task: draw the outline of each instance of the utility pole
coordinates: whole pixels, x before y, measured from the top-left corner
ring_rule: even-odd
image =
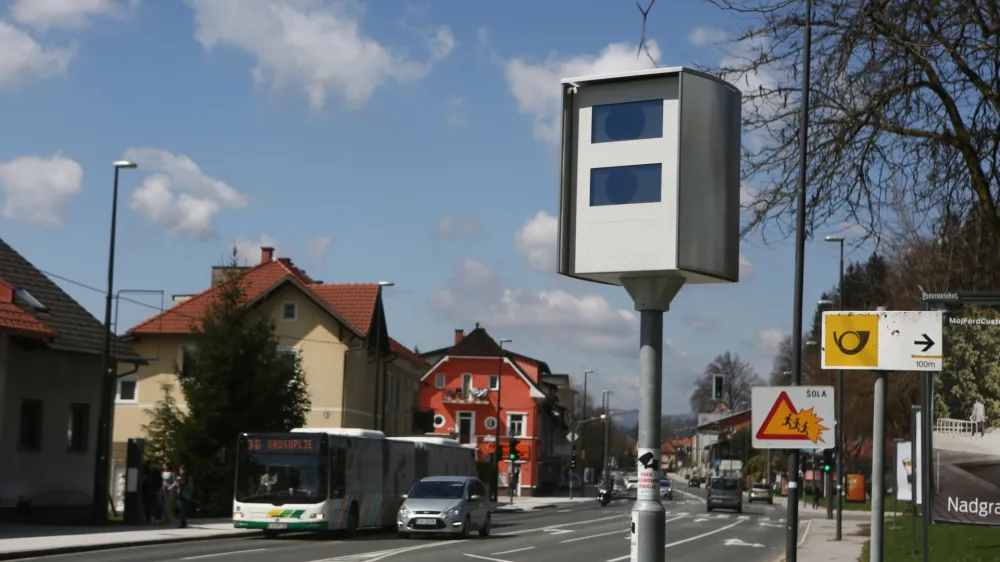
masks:
[[[797,386],[801,385],[802,356],[802,328],[805,249],[807,172],[808,162],[808,145],[811,39],[812,0],[806,0],[803,45],[801,115],[799,122],[799,172],[797,198],[793,308],[792,350],[793,372],[791,385]],[[798,484],[799,464],[798,449],[791,449],[789,456],[788,472],[790,480],[787,507],[786,547],[785,562],[797,562],[798,520]]]
[[[581,440],[581,467],[580,471],[581,491],[581,496],[584,497],[586,488],[585,478],[587,465],[586,458],[586,427],[584,427],[579,437]],[[583,397],[581,419],[587,419],[587,408],[588,396],[587,392],[588,384],[588,374],[595,372],[592,370],[584,370]]]

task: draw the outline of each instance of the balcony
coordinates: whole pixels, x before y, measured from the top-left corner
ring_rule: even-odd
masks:
[[[447,404],[478,404],[483,405],[490,404],[489,397],[489,389],[485,388],[469,388],[464,391],[452,389],[446,390],[442,399],[442,403]]]

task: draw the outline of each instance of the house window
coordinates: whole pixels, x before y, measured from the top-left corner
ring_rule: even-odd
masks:
[[[462,373],[462,398],[465,400],[469,400],[471,397],[473,374],[469,373]]]
[[[193,367],[196,363],[196,346],[188,344],[190,345],[183,345],[179,348],[177,361],[178,367],[178,373],[183,375],[187,374],[187,370]]]
[[[518,413],[519,414],[510,413],[507,418],[507,431],[509,437],[524,437],[525,421],[526,415]]]
[[[117,380],[116,402],[121,403],[137,403],[138,378],[134,375],[122,377]]]
[[[435,376],[435,388],[440,389],[444,389],[446,380],[445,379],[445,373],[437,373]]]
[[[293,302],[286,302],[282,304],[282,320],[289,321],[293,321],[297,320],[297,303]]]
[[[86,451],[88,442],[89,414],[89,404],[71,404],[68,421],[67,436],[67,450],[71,452],[81,452]]]
[[[489,379],[489,390],[499,390],[499,375],[490,375],[488,381]]]
[[[20,421],[19,448],[24,451],[39,451],[41,448],[43,421],[43,404],[42,400],[26,399],[21,402]]]
[[[279,347],[277,350],[280,360],[288,362],[291,367],[294,368],[296,364],[296,361],[299,355],[299,351],[298,348],[292,347]]]

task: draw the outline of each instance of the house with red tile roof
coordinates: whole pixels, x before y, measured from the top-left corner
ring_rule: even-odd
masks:
[[[0,521],[30,518],[31,522],[67,522],[87,520],[90,515],[94,481],[102,376],[104,325],[4,241],[0,239],[0,475]],[[133,372],[143,361],[129,346],[114,338],[112,342],[112,356],[118,360],[118,373]]]
[[[301,357],[311,400],[306,427],[342,427],[378,429],[389,435],[411,434],[418,403],[419,378],[427,368],[427,362],[388,336],[379,283],[347,284],[327,284],[313,279],[288,258],[275,258],[273,248],[263,247],[257,265],[237,268],[248,302],[273,322],[281,351]],[[218,284],[234,273],[230,267],[213,267],[211,287],[197,294],[174,296],[174,306],[130,329],[125,337],[140,355],[155,358],[133,375],[119,379],[114,426],[115,458],[123,460],[127,439],[144,435],[141,427],[149,422],[153,407],[163,396],[161,386],[165,383],[175,388],[174,396],[184,405],[175,374],[195,347],[193,331],[218,293]]]
[[[479,461],[490,461],[495,453],[501,453],[499,494],[506,495],[513,465],[517,474],[517,494],[529,496],[555,487],[568,467],[570,450],[566,440],[567,426],[571,405],[559,405],[557,384],[544,380],[552,373],[546,363],[502,348],[479,324],[466,336],[462,330],[455,330],[453,345],[421,354],[433,364],[423,373],[420,400],[422,409],[433,411],[433,433],[454,436],[464,443],[476,445]],[[511,439],[516,440],[517,459],[513,463],[509,461]],[[500,447],[496,447],[498,435]]]

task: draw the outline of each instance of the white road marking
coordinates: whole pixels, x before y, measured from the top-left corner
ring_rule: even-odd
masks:
[[[516,553],[534,549],[537,547],[531,546],[527,547],[510,550],[504,551],[491,554],[491,556],[496,556]]]
[[[676,490],[676,491],[682,494],[690,497],[702,503],[707,503],[706,499],[704,498],[688,492],[681,490]]]
[[[510,562],[510,561],[494,558],[484,556],[465,553],[464,556],[473,558],[483,560],[494,562]]]
[[[180,560],[192,560],[209,558],[221,556],[241,554],[246,553],[253,552],[257,552],[267,550],[266,548],[259,548],[253,549],[236,551],[199,555],[182,558]]]
[[[356,554],[333,558],[328,558],[312,561],[313,562],[343,562],[354,561],[379,562],[397,554],[428,548],[457,544],[467,541],[464,540],[456,541],[442,541],[391,550]]]
[[[605,532],[606,533],[593,534],[581,537],[577,537],[572,539],[568,539],[560,541],[560,543],[567,543],[606,536],[623,532],[620,530],[615,530],[617,531]],[[667,520],[664,522],[667,523],[678,520],[683,518],[683,516],[679,517],[675,517]]]
[[[573,511],[569,509],[565,509],[563,510],[559,510],[556,512],[561,513],[567,513]]]
[[[630,517],[630,514],[618,514],[618,515],[582,521],[571,522],[562,524],[545,526],[538,528],[518,530],[500,534],[501,535],[517,535],[535,532],[540,532],[567,527],[570,526],[582,525]]]
[[[668,548],[707,537],[729,529],[744,522],[743,520],[737,520],[735,522],[723,527],[695,536],[671,543],[666,544],[664,548]],[[609,560],[606,562],[620,562],[630,558],[631,554]]]
[[[810,531],[813,520],[809,520],[807,523],[805,531],[804,531],[798,545],[800,548],[805,541]]]
[[[727,514],[718,514],[714,516],[717,519],[728,519],[730,516]]]

